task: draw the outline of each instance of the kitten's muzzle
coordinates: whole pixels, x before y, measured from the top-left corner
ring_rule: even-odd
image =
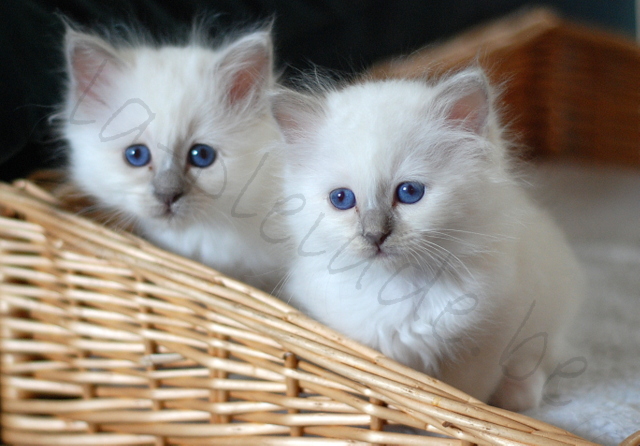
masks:
[[[361,216],[362,231],[362,235],[370,244],[380,248],[381,246],[392,232],[392,226],[391,219],[387,212],[376,209],[367,211]]]
[[[186,193],[186,183],[184,177],[181,173],[174,170],[168,170],[163,172],[159,172],[154,178],[152,182],[153,194],[159,202],[163,203],[168,209],[181,198]]]

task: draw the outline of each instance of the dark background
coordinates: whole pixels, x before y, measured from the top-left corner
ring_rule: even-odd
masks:
[[[514,0],[288,0],[154,0],[60,0],[0,0],[0,17],[4,22],[0,31],[0,178],[5,181],[24,176],[38,168],[54,166],[64,162],[54,141],[47,121],[59,99],[63,80],[61,43],[64,32],[59,13],[84,26],[113,26],[123,22],[138,24],[157,36],[170,36],[177,29],[191,23],[195,15],[215,16],[211,33],[220,33],[227,29],[270,18],[274,19],[274,32],[278,64],[288,73],[316,65],[344,72],[360,71],[378,60],[412,51],[426,44],[449,37],[468,27],[527,6],[546,5],[553,7],[565,17],[627,35],[632,38],[635,34],[634,0],[560,0],[535,2]]]

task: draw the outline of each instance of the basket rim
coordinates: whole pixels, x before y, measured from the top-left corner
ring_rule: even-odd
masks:
[[[431,425],[438,431],[455,439],[487,444],[591,445],[595,444],[560,428],[526,416],[487,405],[440,381],[403,365],[326,327],[276,298],[196,262],[164,251],[133,235],[116,233],[94,222],[60,209],[55,198],[29,181],[20,180],[11,185],[0,183],[0,207],[20,215],[25,221],[0,216],[0,227],[28,227],[45,237],[54,231],[56,239],[105,260],[126,266],[135,274],[203,303],[207,311],[213,311],[242,325],[250,327],[261,336],[271,339],[285,350],[306,362],[306,369],[277,367],[265,359],[252,359],[266,369],[284,375],[286,380],[303,381],[308,388],[324,388],[322,378],[312,378],[314,373],[340,382],[360,393],[392,406],[419,425]],[[196,361],[221,363],[219,359],[210,358],[194,349],[166,341],[166,347]],[[640,440],[640,431],[620,445],[629,446]],[[3,411],[11,407],[11,401],[2,395]],[[8,339],[2,337],[2,353],[6,352]],[[288,361],[286,353],[281,361]],[[7,378],[3,367],[2,378]],[[2,291],[0,301],[6,297]],[[123,435],[127,429],[121,426]]]

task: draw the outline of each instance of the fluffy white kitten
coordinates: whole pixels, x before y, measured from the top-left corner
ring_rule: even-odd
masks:
[[[233,276],[270,291],[280,279],[282,272],[279,252],[261,234],[265,232],[263,221],[270,211],[276,193],[272,175],[279,167],[264,149],[281,135],[270,111],[267,93],[274,83],[272,45],[269,31],[255,31],[213,48],[195,34],[191,41],[182,45],[159,45],[135,40],[110,42],[96,36],[68,30],[66,37],[66,53],[69,82],[63,116],[62,132],[69,144],[70,176],[77,185],[101,204],[131,220],[142,235],[161,247],[202,262]]]
[[[473,68],[431,85],[419,81],[401,80],[366,82],[314,95],[283,91],[274,98],[274,112],[284,134],[287,164],[283,190],[292,207],[287,218],[297,249],[284,297],[319,321],[412,367],[430,373],[480,399],[513,410],[524,410],[540,403],[544,382],[558,364],[561,335],[579,295],[580,272],[564,237],[549,217],[530,202],[509,172],[508,154],[493,107],[492,92],[482,72]]]

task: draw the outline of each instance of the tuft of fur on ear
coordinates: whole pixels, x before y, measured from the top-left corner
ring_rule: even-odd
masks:
[[[273,45],[269,31],[257,31],[241,38],[224,49],[224,53],[218,67],[221,74],[226,91],[226,102],[233,107],[244,107],[257,105],[266,96],[266,92],[271,86],[273,82]]]
[[[113,71],[122,69],[125,64],[118,54],[117,50],[107,42],[95,36],[79,32],[68,28],[65,38],[65,49],[68,71],[71,83],[71,90],[79,100],[83,95],[100,102],[104,102],[100,96],[100,87],[109,84],[109,78]]]
[[[490,88],[485,75],[479,68],[473,68],[458,73],[441,83],[441,89],[434,102],[443,109],[445,118],[455,126],[474,133],[481,136],[485,134],[488,123],[492,105]]]
[[[324,110],[322,98],[308,95],[288,89],[283,88],[273,94],[271,102],[272,111],[273,115],[277,122],[286,142],[290,144],[296,144],[307,134],[312,131],[324,115]]]

